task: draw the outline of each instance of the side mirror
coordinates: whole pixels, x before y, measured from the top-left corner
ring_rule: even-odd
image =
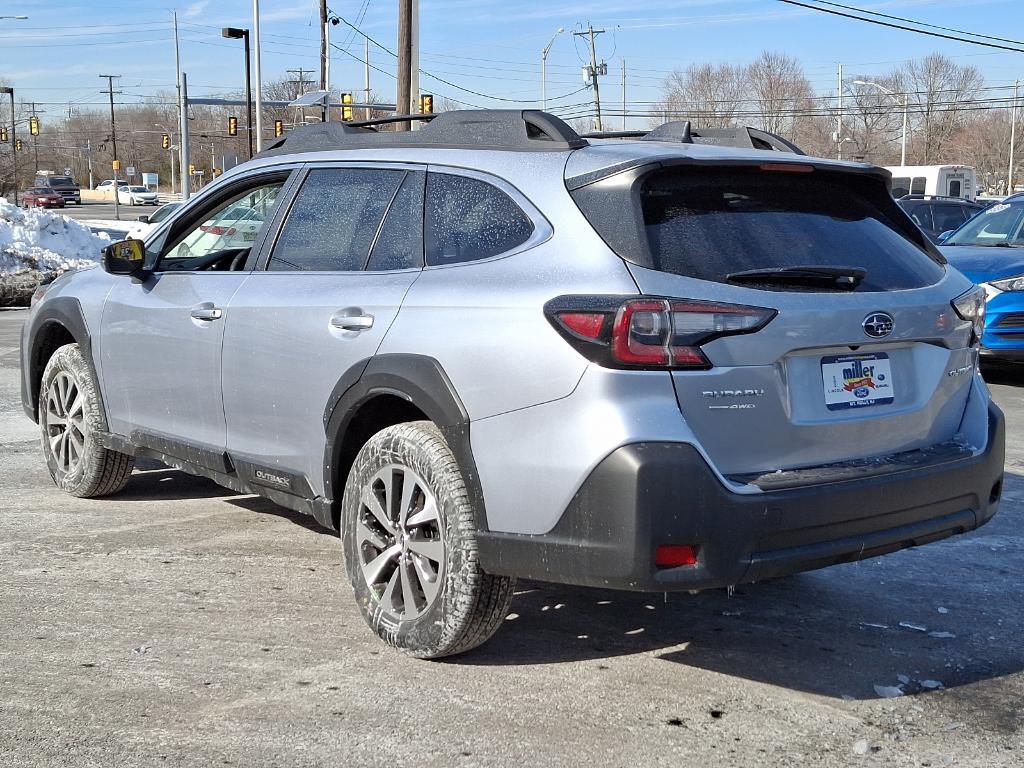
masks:
[[[956,230],[950,230],[943,232],[939,235],[937,239],[940,244],[945,242]]]
[[[144,271],[145,249],[144,243],[137,239],[128,239],[113,243],[105,248],[103,252],[103,267],[108,273],[118,275],[137,275]]]
[[[149,223],[150,219],[149,215],[140,215],[137,220],[141,223]]]

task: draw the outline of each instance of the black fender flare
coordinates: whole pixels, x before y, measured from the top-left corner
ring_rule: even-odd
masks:
[[[324,412],[326,440],[324,456],[324,478],[325,496],[330,499],[333,516],[337,520],[344,491],[342,478],[335,484],[335,470],[341,459],[345,435],[360,406],[379,395],[393,395],[409,402],[421,411],[440,429],[458,462],[474,512],[478,530],[487,530],[484,497],[470,443],[470,423],[468,414],[452,383],[440,363],[432,357],[412,354],[385,354],[362,360],[350,367],[340,378],[332,393]]]
[[[41,359],[41,348],[49,328],[54,325],[62,326],[73,338],[78,345],[97,385],[100,416],[105,429],[107,424],[104,397],[94,362],[91,338],[79,300],[72,296],[57,296],[46,300],[37,308],[25,330],[24,340],[25,348],[22,352],[22,371],[21,390],[23,409],[34,421],[38,421],[37,407],[41,377],[47,361]]]

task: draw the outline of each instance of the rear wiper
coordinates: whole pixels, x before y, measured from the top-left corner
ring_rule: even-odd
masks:
[[[792,266],[746,270],[727,274],[726,279],[731,282],[744,283],[771,283],[793,285],[803,285],[815,287],[825,287],[842,290],[853,290],[867,277],[867,271],[861,268],[841,266],[836,267],[816,266]]]

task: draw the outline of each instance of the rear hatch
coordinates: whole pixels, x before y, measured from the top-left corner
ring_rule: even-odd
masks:
[[[770,322],[748,332],[720,335],[699,347],[706,360],[702,370],[677,368],[671,372],[682,416],[719,472],[733,478],[882,457],[950,442],[958,431],[970,389],[974,359],[972,323],[961,318],[950,302],[971,288],[969,282],[945,263],[890,198],[885,177],[870,170],[801,162],[664,163],[635,168],[571,189],[577,204],[609,245],[625,259],[643,295],[762,308],[776,313]]]

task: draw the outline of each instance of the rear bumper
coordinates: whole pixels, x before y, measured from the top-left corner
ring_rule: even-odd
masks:
[[[1004,418],[999,408],[989,404],[986,450],[963,459],[945,460],[886,475],[751,494],[737,494],[724,487],[693,445],[678,443],[642,443],[620,447],[599,464],[584,483],[551,533],[540,535],[479,532],[479,556],[482,567],[490,573],[581,585],[651,592],[715,588],[744,583],[871,557],[970,531],[986,523],[997,511],[1002,482],[1004,455]],[[654,564],[654,547],[664,544],[687,544],[699,547],[697,566],[658,569]]]

